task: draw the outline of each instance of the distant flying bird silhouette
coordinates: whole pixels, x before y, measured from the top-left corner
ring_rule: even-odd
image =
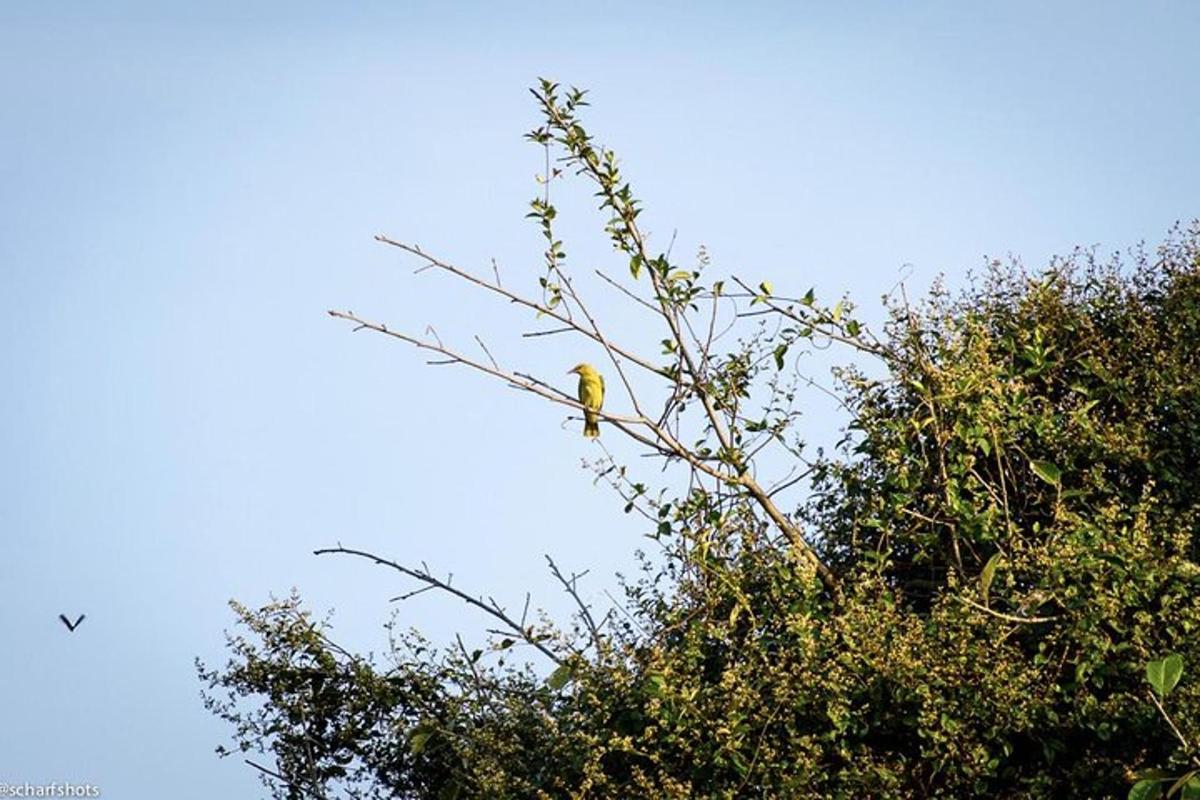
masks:
[[[64,615],[60,613],[59,618],[69,631],[74,632],[84,619],[86,615],[82,613],[73,623]]]

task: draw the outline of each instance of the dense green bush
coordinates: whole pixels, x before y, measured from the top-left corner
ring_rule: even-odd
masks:
[[[671,411],[699,415],[699,443],[614,415],[605,430],[644,430],[648,448],[688,475],[658,495],[613,464],[600,472],[622,493],[626,511],[640,510],[658,546],[618,612],[598,619],[586,607],[566,631],[516,620],[487,652],[433,649],[416,634],[396,632],[386,664],[340,650],[294,597],[256,610],[235,606],[243,631],[231,639],[232,660],[222,669],[201,668],[211,709],[233,723],[237,749],[269,754],[276,795],[441,798],[727,798],[1124,797],[1137,777],[1178,777],[1197,764],[1200,714],[1200,416],[1200,227],[1176,231],[1157,252],[1134,252],[1123,267],[1080,252],[1033,274],[997,263],[960,293],[936,289],[919,304],[892,298],[888,324],[877,339],[852,317],[852,307],[776,295],[769,283],[737,294],[701,280],[706,261],[682,271],[648,249],[635,223],[640,210],[609,151],[597,147],[576,118],[584,95],[544,83],[536,93],[547,121],[530,138],[563,151],[565,168],[595,182],[616,248],[630,258],[631,282],[662,315],[669,335],[654,374],[665,383]],[[849,415],[842,449],[833,457],[807,457],[796,440],[789,357],[817,342],[847,347],[837,389]],[[778,324],[755,326],[726,352],[688,333],[687,314],[704,315],[729,297]],[[808,468],[812,487],[789,513],[755,482],[759,440]],[[582,306],[553,230],[549,194],[533,205],[550,243],[539,311]],[[1150,694],[1145,663],[1179,653],[1186,670],[1175,691]],[[513,654],[531,642],[556,662],[549,679]],[[1172,788],[1170,781],[1139,785],[1146,797]],[[384,562],[428,584],[429,574]]]

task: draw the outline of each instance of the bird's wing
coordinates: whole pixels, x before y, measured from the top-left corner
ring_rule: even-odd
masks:
[[[606,390],[604,377],[602,374],[598,374],[601,391],[601,399],[602,401]]]

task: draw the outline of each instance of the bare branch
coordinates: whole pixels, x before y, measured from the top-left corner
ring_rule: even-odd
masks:
[[[437,588],[436,586],[430,585],[426,585],[412,591],[398,595],[389,599],[389,602],[397,602],[407,600],[423,593]]]
[[[552,558],[547,553],[545,557],[553,575],[560,583],[579,608],[581,618],[587,627],[595,647],[598,656],[603,657],[607,649],[604,638],[587,605],[578,594],[576,583],[579,575],[572,575],[570,579],[564,576]]]
[[[279,773],[271,770],[249,759],[243,759],[244,763],[264,774],[282,781],[290,789],[298,789],[302,791],[306,794],[319,800],[325,800],[326,796],[324,792],[319,792],[309,788],[303,784],[299,784],[291,780]]]
[[[487,602],[456,588],[432,575],[426,570],[416,570],[368,552],[340,546],[315,550],[314,555],[337,554],[347,554],[370,560],[379,565],[389,567],[403,574],[455,596],[499,620],[507,626],[507,630],[542,652],[546,657],[560,665],[566,663],[564,659],[548,648],[526,628],[514,620],[493,600]]]
[[[576,329],[569,327],[564,327],[543,331],[536,331],[523,333],[521,337],[530,338],[554,335],[562,333],[574,332]]]
[[[1040,624],[1054,622],[1064,618],[1060,615],[1056,615],[1036,617],[1027,617],[1007,614],[996,611],[959,595],[950,595],[957,601],[994,617],[1010,622],[1021,624]]]
[[[799,482],[812,473],[813,468],[811,467],[803,471],[793,477],[786,477],[772,486],[768,490],[768,496],[772,497],[776,494],[783,491]]]
[[[425,253],[418,247],[393,240],[383,235],[378,235],[374,237],[379,242],[393,246],[425,260],[428,266],[443,270],[479,287],[500,295],[517,304],[528,308],[553,319],[600,343],[598,336],[587,328],[543,304],[518,295],[497,284],[491,283],[447,262]],[[610,343],[609,346],[623,357],[649,371],[662,375],[662,369],[621,346]]]
[[[573,283],[567,275],[559,271],[558,273],[571,298],[589,323],[594,339],[600,343],[608,356],[625,388],[633,408],[640,416],[644,416],[641,410],[637,397],[627,376],[615,349],[601,332],[597,322],[575,290]]]
[[[368,329],[406,342],[418,348],[437,352],[447,357],[447,363],[459,363],[503,380],[516,388],[531,392],[551,401],[572,407],[580,411],[585,410],[582,404],[566,393],[558,390],[550,390],[544,382],[524,379],[517,374],[488,365],[449,349],[440,344],[436,344],[390,329],[386,325],[365,320],[348,311],[329,310],[328,315],[356,323],[355,330]],[[644,418],[617,415],[599,410],[600,417],[612,422],[621,422],[631,425],[643,424]]]
[[[496,360],[482,339],[476,334],[474,338],[481,348],[488,357],[494,369],[499,370],[500,368]]]
[[[1147,690],[1148,695],[1155,706],[1172,731],[1175,736],[1180,742],[1185,752],[1197,766],[1200,766],[1200,754],[1192,752],[1192,746],[1176,725],[1152,690]]]
[[[607,283],[622,293],[627,297],[657,315],[661,313],[658,309],[644,299],[638,296],[599,269],[593,271]]]

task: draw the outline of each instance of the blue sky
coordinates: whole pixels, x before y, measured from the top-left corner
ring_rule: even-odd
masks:
[[[918,288],[942,272],[954,283],[990,255],[1038,263],[1081,244],[1109,252],[1161,238],[1174,221],[1200,217],[1199,5],[1187,3],[714,4],[192,3],[9,2],[0,5],[0,394],[0,535],[5,554],[0,681],[0,782],[88,781],[117,798],[257,796],[257,780],[244,765],[211,754],[229,732],[201,708],[192,658],[220,661],[231,596],[253,605],[296,587],[315,610],[336,609],[334,634],[355,648],[381,650],[396,580],[364,564],[312,557],[311,549],[339,541],[455,573],[455,581],[518,604],[526,591],[556,614],[567,609],[544,570],[543,552],[573,569],[592,568],[588,595],[598,599],[632,563],[643,531],[578,463],[595,453],[557,411],[467,373],[424,367],[421,356],[374,336],[355,335],[323,313],[333,306],[466,344],[479,332],[501,359],[557,376],[589,353],[563,339],[520,340],[530,321],[433,274],[411,275],[412,263],[371,239],[383,232],[485,271],[494,256],[511,286],[533,286],[541,247],[536,229],[523,219],[542,155],[521,136],[538,121],[526,89],[539,74],[592,89],[591,129],[621,154],[660,243],[678,230],[677,254],[708,246],[717,270],[772,280],[779,291],[849,292],[877,317],[877,298],[906,273]],[[562,189],[563,231],[577,264],[615,266],[583,190]],[[447,599],[424,594],[400,607],[400,619],[442,640],[456,631],[477,640],[486,621]],[[59,612],[89,616],[73,635],[55,621]],[[809,418],[818,435],[837,421],[820,413]]]

